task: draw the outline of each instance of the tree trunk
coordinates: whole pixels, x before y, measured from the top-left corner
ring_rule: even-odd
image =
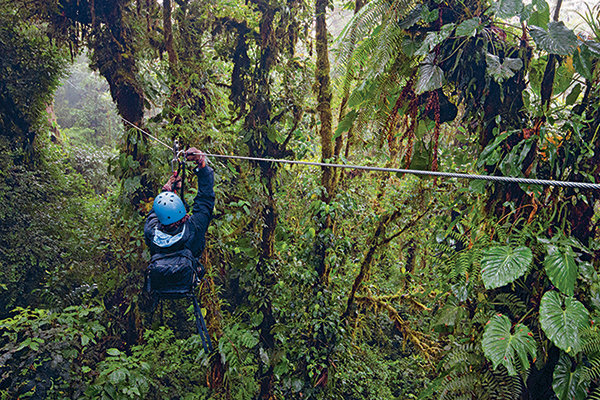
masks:
[[[321,147],[321,157],[323,162],[333,159],[334,151],[332,137],[332,120],[331,101],[330,66],[328,54],[328,44],[326,18],[326,11],[328,0],[316,0],[315,10],[316,32],[316,53],[317,57],[316,66],[317,108],[321,123],[320,129]],[[330,200],[333,194],[334,170],[329,167],[323,167],[322,177],[321,181],[323,188],[327,191],[324,195],[326,200]]]
[[[250,106],[250,111],[246,117],[244,125],[246,130],[253,132],[248,144],[251,155],[260,157],[277,156],[278,152],[277,144],[272,142],[268,137],[272,109],[269,76],[272,67],[276,59],[278,45],[274,37],[273,23],[275,16],[275,11],[268,2],[259,2],[258,7],[262,14],[260,22],[259,34],[260,60],[252,78],[256,89],[255,93],[248,94]],[[275,233],[278,221],[277,205],[274,196],[274,186],[278,171],[273,163],[259,163],[260,169],[267,197],[267,201],[262,212],[263,225],[261,239],[259,260],[256,268],[261,285],[266,294],[266,298],[261,303],[260,310],[263,316],[263,320],[259,326],[261,346],[271,360],[275,347],[275,341],[272,330],[276,322],[273,313],[270,294],[274,281],[268,264],[273,257]],[[260,383],[259,399],[271,399],[273,393],[274,373],[272,365],[261,362],[258,379]]]
[[[130,1],[124,0],[113,0],[102,2],[94,2],[93,16],[96,23],[92,28],[95,37],[90,43],[93,65],[108,82],[112,98],[116,103],[118,112],[122,118],[141,128],[144,114],[144,93],[142,87],[137,78],[137,68],[135,62],[135,55],[132,43],[131,31],[126,27],[124,17],[124,9]],[[123,123],[126,130],[126,140],[121,152],[137,161],[138,165],[121,171],[119,178],[124,192],[127,182],[139,181],[139,185],[132,192],[125,192],[134,208],[153,196],[153,185],[145,172],[148,167],[147,138],[139,130],[132,128],[129,124]],[[138,307],[134,306],[128,316],[126,337],[129,346],[134,345],[139,338],[141,330],[141,320]],[[141,263],[137,265],[131,265],[132,270],[141,271],[144,267]],[[126,301],[136,302],[132,297]]]
[[[337,153],[334,153],[332,130],[332,123],[330,69],[328,50],[328,37],[326,15],[328,0],[315,0],[316,51],[317,59],[315,73],[317,96],[317,110],[321,123],[319,132],[321,140],[321,162],[331,162],[338,153],[342,145],[336,146]],[[329,281],[329,267],[326,261],[326,252],[329,242],[327,233],[332,229],[333,222],[330,216],[326,216],[322,224],[319,228],[315,248],[317,259],[316,269],[322,284],[326,286]],[[321,185],[323,189],[322,200],[328,204],[333,197],[335,190],[335,170],[330,167],[322,167]]]
[[[163,0],[163,24],[165,47],[168,55],[169,67],[173,75],[177,67],[178,61],[178,57],[173,45],[172,20],[172,9],[171,0]]]
[[[540,94],[541,96],[541,103],[544,111],[548,111],[550,103],[552,96],[553,88],[553,84],[555,79],[556,69],[556,63],[560,60],[559,56],[553,54],[549,54],[543,77],[541,84]],[[557,4],[554,11],[553,20],[558,21],[562,4],[562,0],[557,0]]]
[[[94,38],[89,45],[93,49],[92,58],[92,65],[107,80],[112,97],[122,118],[137,126],[141,127],[144,113],[144,93],[137,77],[137,69],[130,31],[125,25],[123,11],[128,2],[121,0],[113,0],[101,3],[96,2],[93,12],[94,20],[102,21],[104,25],[97,24],[94,28]],[[124,123],[127,132],[125,145],[122,151],[131,156],[139,163],[138,167],[126,171],[119,177],[122,183],[127,179],[133,179],[140,176],[140,187],[128,195],[133,205],[136,206],[153,195],[152,184],[143,173],[148,168],[148,158],[146,150],[147,138],[136,129],[131,128],[130,124]]]

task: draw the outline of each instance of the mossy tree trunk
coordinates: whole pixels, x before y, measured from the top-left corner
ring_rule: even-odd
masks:
[[[321,162],[332,162],[339,154],[341,144],[334,147],[332,127],[332,114],[331,103],[332,97],[330,77],[330,66],[328,50],[328,36],[326,14],[329,0],[316,0],[315,7],[315,43],[317,59],[315,73],[317,97],[317,110],[321,123],[319,129],[321,145]],[[332,233],[333,221],[330,215],[326,215],[319,229],[316,244],[317,263],[316,267],[321,283],[328,286],[330,269],[326,261],[328,244]],[[328,204],[335,195],[336,171],[330,167],[322,167],[321,185],[323,189],[322,200]]]
[[[261,13],[261,19],[259,25],[259,38],[257,43],[260,53],[258,64],[248,83],[254,88],[254,92],[246,92],[250,112],[246,115],[244,126],[247,131],[252,132],[248,145],[252,156],[262,157],[279,156],[278,146],[269,137],[272,109],[269,75],[276,60],[278,46],[274,33],[274,20],[276,12],[275,8],[268,1],[260,1],[256,3]],[[265,297],[260,306],[263,319],[259,327],[260,331],[260,346],[271,359],[275,348],[275,340],[272,330],[275,325],[275,318],[270,297],[270,292],[274,284],[274,278],[269,264],[273,260],[275,232],[278,221],[278,214],[274,188],[277,172],[275,164],[269,163],[260,163],[260,171],[266,194],[266,201],[261,212],[262,228],[259,258],[256,268]],[[271,399],[273,392],[274,374],[272,365],[262,362],[259,369],[258,378],[260,386],[259,399]]]
[[[175,74],[178,62],[178,56],[175,50],[173,42],[172,15],[172,7],[171,0],[163,0],[163,29],[164,37],[165,49],[168,55],[169,66],[171,74]]]
[[[91,10],[93,18],[92,35],[89,45],[92,50],[92,67],[98,70],[108,83],[112,97],[122,118],[137,126],[141,127],[143,123],[144,109],[144,92],[137,76],[136,56],[133,44],[132,30],[125,22],[125,9],[130,4],[130,0],[109,0],[104,2],[94,2]],[[139,186],[135,185],[136,189],[127,194],[134,207],[153,196],[152,184],[143,172],[148,168],[147,139],[141,132],[124,122],[124,126],[127,132],[124,146],[121,151],[130,156],[138,163],[135,167],[128,169],[122,169],[119,178],[123,184],[127,182],[139,182]]]

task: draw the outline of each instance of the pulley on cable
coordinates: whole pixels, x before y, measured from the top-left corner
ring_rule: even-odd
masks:
[[[172,150],[173,154],[173,158],[171,161],[172,174],[177,177],[181,177],[181,181],[180,192],[179,196],[183,203],[187,213],[189,210],[189,206],[186,201],[184,195],[185,191],[186,173],[186,162],[185,151],[181,149],[179,140],[175,138]]]

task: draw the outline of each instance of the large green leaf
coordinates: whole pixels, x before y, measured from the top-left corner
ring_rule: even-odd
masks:
[[[432,52],[435,48],[438,45],[450,36],[455,27],[455,24],[451,23],[443,25],[440,31],[434,32],[428,32],[419,49],[415,52],[415,56],[416,55],[426,56]]]
[[[575,103],[577,101],[582,90],[582,87],[580,83],[577,83],[566,98],[565,103],[567,105],[571,105]]]
[[[546,30],[536,26],[530,26],[530,34],[538,46],[549,53],[561,55],[572,55],[577,45],[577,36],[561,22],[552,21],[548,23],[548,29]]]
[[[589,324],[589,315],[588,311],[582,303],[571,297],[566,297],[555,291],[548,291],[543,295],[540,306],[540,321],[543,330],[550,340],[558,347],[568,353],[575,354],[579,352],[581,348],[580,332]]]
[[[536,343],[531,332],[527,326],[520,324],[515,325],[513,330],[514,334],[511,333],[511,321],[505,316],[500,314],[495,316],[487,323],[483,336],[482,345],[485,356],[493,363],[494,369],[499,365],[504,365],[510,375],[516,375],[517,371],[515,363],[517,357],[519,358],[520,364],[526,371],[529,367],[528,355],[536,359]]]
[[[509,135],[514,133],[510,131],[506,131],[496,137],[492,143],[487,145],[482,151],[479,156],[479,160],[477,162],[477,166],[481,167],[484,165],[494,165],[497,161],[492,164],[490,159],[496,151],[496,150],[501,144]]]
[[[472,18],[464,21],[458,25],[455,32],[456,36],[473,36],[477,33],[477,28],[480,26],[481,22],[480,18]]]
[[[487,53],[486,56],[486,63],[487,65],[486,72],[491,76],[500,84],[504,79],[508,79],[512,77],[519,70],[523,67],[523,61],[519,58],[505,58],[501,64],[499,57],[493,54]]]
[[[506,19],[519,15],[523,9],[523,0],[497,0],[492,6],[491,10],[497,18]]]
[[[559,66],[556,70],[555,75],[553,86],[553,94],[556,95],[563,93],[570,86],[573,81],[573,76],[575,71],[573,68],[563,64]]]
[[[354,110],[349,111],[338,124],[337,128],[335,132],[335,136],[336,138],[342,134],[344,132],[349,130],[353,124],[358,115],[358,113]]]
[[[410,169],[421,170],[430,170],[431,166],[432,158],[432,152],[427,147],[422,140],[418,140],[414,147],[412,158],[411,157]]]
[[[533,25],[545,29],[546,29],[549,21],[550,21],[550,9],[548,3],[544,0],[533,0],[531,3],[525,6],[523,11],[521,14],[521,21],[526,20],[529,27]]]
[[[576,72],[583,76],[584,78],[589,80],[593,80],[593,75],[594,65],[593,61],[594,57],[589,47],[586,42],[580,42],[580,45],[577,51],[574,52],[573,61]]]
[[[426,57],[424,62],[419,69],[419,78],[415,90],[416,94],[420,94],[428,91],[432,91],[441,88],[443,83],[444,74],[442,69],[438,66],[434,64],[434,60],[435,56],[431,54]]]
[[[575,261],[575,256],[571,247],[569,246],[559,248],[554,246],[549,246],[548,250],[549,254],[545,257],[544,264],[546,272],[552,283],[555,286],[566,295],[573,296],[575,283],[578,273],[578,267]]]
[[[572,363],[570,357],[564,353],[561,353],[559,360],[554,369],[552,386],[555,393],[559,400],[584,400],[586,397],[586,385],[583,383],[580,384],[582,372],[581,366],[572,371]]]
[[[482,270],[481,268],[482,278],[486,289],[492,289],[503,286],[514,281],[523,275],[527,270],[532,261],[532,254],[530,249],[524,246],[513,248],[506,246],[497,246],[489,249],[481,261]]]

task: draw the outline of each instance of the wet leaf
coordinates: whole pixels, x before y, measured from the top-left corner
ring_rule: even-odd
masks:
[[[470,37],[475,35],[480,24],[480,18],[472,18],[462,22],[456,29],[456,36],[468,36]]]
[[[572,371],[572,363],[570,357],[564,353],[561,353],[559,360],[554,369],[552,385],[554,391],[559,400],[584,400],[586,397],[586,387],[582,384],[580,384],[582,372],[581,367],[575,369],[575,371]]]
[[[425,63],[420,66],[419,71],[419,78],[417,83],[415,92],[418,94],[421,94],[425,92],[430,91],[436,90],[442,87],[444,75],[443,70],[439,66],[432,64],[432,57],[427,56]]]
[[[506,19],[519,15],[523,9],[523,0],[500,0],[492,4],[491,10],[497,18]]]
[[[581,347],[580,331],[588,325],[589,321],[589,312],[582,303],[571,297],[567,297],[555,291],[547,291],[542,298],[540,306],[540,320],[543,331],[556,346],[568,353],[573,354],[578,353]]]
[[[575,49],[577,44],[577,36],[561,22],[552,21],[548,23],[548,29],[546,30],[536,26],[530,26],[530,33],[536,44],[542,49],[552,54],[565,55],[571,55]]]
[[[515,325],[511,334],[511,321],[505,315],[495,315],[487,324],[483,335],[482,344],[485,356],[490,360],[496,369],[500,365],[504,365],[510,375],[517,375],[517,370],[516,366],[520,364],[526,371],[530,367],[529,358],[536,359],[536,342],[530,330],[527,326],[520,324]]]
[[[567,295],[572,296],[574,293],[575,282],[578,274],[578,267],[575,261],[575,256],[570,246],[563,248],[559,248],[551,247],[549,254],[545,257],[544,264],[547,274],[553,284],[562,292]]]
[[[501,64],[499,57],[492,54],[486,53],[486,63],[487,65],[486,72],[491,76],[500,84],[503,80],[511,78],[515,73],[523,67],[523,63],[521,59],[517,58],[505,58]]]
[[[546,29],[548,24],[550,20],[550,9],[548,3],[544,0],[535,0],[530,4],[532,10],[529,15],[525,17],[522,14],[522,19],[527,20],[527,24],[532,27],[532,25]],[[536,10],[533,10],[534,6]]]
[[[523,275],[527,270],[532,261],[532,254],[530,249],[524,246],[513,248],[506,246],[497,246],[489,249],[481,261],[481,272],[483,281],[486,289],[492,289],[503,286],[514,281]]]
[[[581,88],[581,84],[577,83],[579,84],[575,85],[569,94],[566,98],[566,105],[571,105],[575,103],[577,101],[582,90]]]

